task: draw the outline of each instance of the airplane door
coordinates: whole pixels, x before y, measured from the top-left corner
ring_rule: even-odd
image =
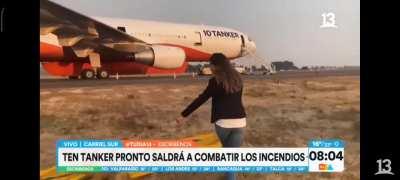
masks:
[[[197,46],[201,46],[202,44],[202,37],[200,32],[195,32],[196,37],[194,45]]]
[[[242,47],[245,47],[245,40],[243,35],[241,35],[241,43]]]

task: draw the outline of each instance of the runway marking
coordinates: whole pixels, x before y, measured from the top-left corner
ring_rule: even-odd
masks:
[[[47,91],[42,91],[41,90],[40,95],[44,95],[51,94],[51,92]]]
[[[67,98],[63,97],[52,97],[46,101],[50,102],[48,103],[56,103],[60,101],[63,101]]]
[[[61,93],[70,93],[79,94],[83,93],[83,90],[79,88],[80,89],[68,90],[64,90],[58,91]]]
[[[179,89],[169,89],[169,91],[176,93],[181,92],[181,90]]]
[[[147,90],[138,90],[138,93],[146,94],[149,93]]]

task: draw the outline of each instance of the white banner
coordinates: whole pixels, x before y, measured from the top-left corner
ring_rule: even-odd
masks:
[[[81,148],[58,148],[57,162],[58,166],[308,166],[308,148]]]

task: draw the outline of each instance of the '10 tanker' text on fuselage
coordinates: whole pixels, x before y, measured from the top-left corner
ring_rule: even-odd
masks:
[[[236,38],[240,37],[239,36],[239,34],[235,32],[218,31],[216,31],[218,30],[203,30],[203,33],[207,36],[223,37]]]

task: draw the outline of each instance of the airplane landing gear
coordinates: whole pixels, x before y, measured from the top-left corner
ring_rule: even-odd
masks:
[[[108,71],[101,69],[100,68],[97,72],[97,78],[100,79],[108,79],[110,75],[108,72]]]
[[[82,79],[93,79],[95,76],[95,72],[93,70],[87,69],[85,70],[83,70],[81,74]]]
[[[103,76],[108,77],[108,73],[102,73],[101,66],[100,55],[98,53],[92,52],[90,53],[89,54],[89,58],[90,64],[93,68],[94,69],[90,72],[93,72],[93,77],[91,78],[98,77],[100,79],[102,79]],[[92,75],[91,73],[90,75]]]

